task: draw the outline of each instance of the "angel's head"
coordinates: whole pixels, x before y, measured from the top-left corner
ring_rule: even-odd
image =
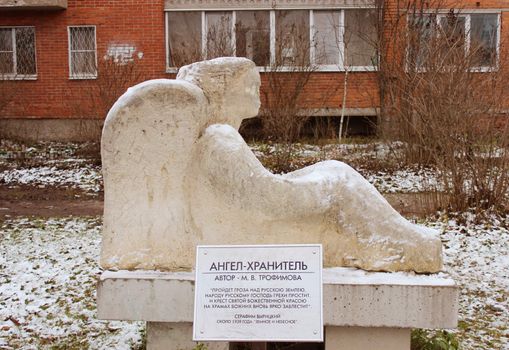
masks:
[[[229,124],[237,128],[239,127],[242,120],[248,118],[257,116],[260,105],[259,91],[260,83],[260,77],[255,65],[251,60],[245,58],[229,57],[223,57],[191,64],[180,68],[177,79],[184,80],[196,85],[202,89],[210,105],[210,124],[215,123],[220,123]]]

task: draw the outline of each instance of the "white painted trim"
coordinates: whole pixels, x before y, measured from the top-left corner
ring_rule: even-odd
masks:
[[[97,30],[95,25],[67,25],[68,33],[68,59],[69,79],[73,80],[97,79],[98,75],[97,49]],[[80,28],[78,27],[87,28],[94,28],[94,50],[71,50],[71,28]],[[95,61],[95,74],[82,73],[78,75],[73,75],[71,67],[72,67],[72,57],[71,52],[91,52],[94,51]]]
[[[314,64],[316,60],[316,42],[315,33],[316,35],[314,20],[314,12],[313,10],[309,10],[309,21],[310,49],[310,55],[309,59],[311,64]]]
[[[332,10],[355,9],[373,9],[377,8],[376,5],[341,5],[333,6],[335,5],[319,6],[308,5],[294,6],[278,6],[272,5],[256,7],[257,8],[247,7],[205,7],[198,5],[196,5],[200,7],[192,8],[194,7],[171,8],[165,8],[164,11],[167,12],[194,11],[252,11],[283,10]]]
[[[34,35],[34,55],[35,63],[35,75],[27,75],[28,77],[35,76],[35,79],[37,79],[38,69],[37,50],[37,37],[35,27],[33,27],[34,29],[33,33]],[[27,80],[33,80],[33,78],[27,78]]]
[[[37,73],[36,75],[30,74],[11,74],[7,73],[7,74],[0,75],[0,81],[3,80],[37,80]]]
[[[236,56],[236,51],[237,53],[236,46],[236,32],[235,28],[236,24],[236,11],[230,11],[232,12],[231,21],[231,45],[233,49],[233,55]]]
[[[343,10],[339,12],[339,22],[338,20],[339,29],[338,27],[339,33],[338,43],[339,51],[339,56],[340,54],[338,65],[338,70],[343,71],[345,70],[345,59],[346,53],[345,49],[346,49],[344,40],[345,30],[345,11]]]
[[[11,29],[11,39],[12,47],[13,65],[13,70],[16,75],[18,70],[17,67],[17,47],[15,29],[13,29],[15,28]]]
[[[501,13],[498,13],[497,20],[497,34],[496,53],[496,58],[495,67],[497,72],[500,66],[500,59],[501,31],[502,22],[501,17],[502,17]]]
[[[271,66],[275,65],[276,59],[276,20],[275,11],[271,9],[270,14],[270,24],[269,22],[270,28],[270,64]]]
[[[201,11],[201,48],[202,56],[205,60],[207,57],[207,33],[208,35],[207,22],[206,15],[205,11]]]
[[[262,73],[266,73],[270,72],[275,71],[283,73],[288,72],[299,72],[300,70],[295,67],[279,67],[273,71],[270,67],[262,66],[256,66],[258,72]],[[337,65],[323,65],[315,67],[313,70],[312,68],[312,73],[318,72],[322,72],[341,73],[345,72],[344,70],[340,70]],[[371,72],[376,72],[379,68],[372,66],[362,67],[349,67],[349,73],[356,72],[360,73]],[[174,67],[170,67],[165,70],[165,74],[174,74],[178,73],[178,68]]]
[[[465,52],[466,56],[470,51],[471,41],[471,16],[469,15],[465,15],[467,16],[462,16],[460,17],[465,17],[465,29],[464,27],[465,33],[465,43],[464,41],[465,48]]]
[[[166,60],[166,64],[165,66],[167,71],[170,67],[170,58],[169,39],[169,15],[166,11],[165,13],[165,47],[166,57],[165,62]]]
[[[474,9],[464,8],[460,8],[462,9],[457,9],[456,15],[475,14],[479,13],[480,14],[501,14],[502,12],[509,11],[509,8],[505,9],[501,8],[485,9],[480,9],[476,8]],[[426,9],[421,12],[424,14],[429,14],[446,15],[452,10],[450,9]],[[407,14],[407,16],[409,15],[413,15],[411,14]]]
[[[278,67],[274,70],[269,67],[257,67],[260,72],[270,72],[274,71],[281,72],[294,72],[307,71],[311,71],[311,73],[324,72],[332,72],[341,73],[346,71],[338,67],[338,65],[321,65],[319,66],[315,66],[311,69],[302,69],[302,70],[297,67]],[[378,67],[370,66],[363,67],[363,66],[348,67],[349,72],[357,72],[361,73],[364,72],[376,72],[378,69]]]

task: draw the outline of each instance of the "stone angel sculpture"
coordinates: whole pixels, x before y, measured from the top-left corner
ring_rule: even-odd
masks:
[[[131,88],[114,104],[106,118],[102,138],[102,156],[105,191],[104,226],[101,256],[101,266],[106,269],[140,269],[173,271],[193,269],[196,244],[272,244],[323,243],[325,267],[348,266],[374,271],[413,271],[421,273],[436,272],[442,268],[442,247],[437,231],[410,223],[394,210],[378,191],[350,166],[338,161],[326,161],[283,175],[275,175],[263,167],[238,132],[242,120],[257,115],[260,105],[259,93],[260,76],[253,62],[244,58],[219,58],[182,67],[174,80],[163,79],[147,81]]]

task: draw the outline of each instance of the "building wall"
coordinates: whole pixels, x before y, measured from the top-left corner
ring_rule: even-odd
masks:
[[[163,1],[110,0],[106,1],[80,0],[69,0],[67,10],[50,12],[38,11],[16,11],[0,12],[0,26],[35,26],[36,38],[37,80],[31,81],[25,80],[15,82],[15,89],[20,92],[11,105],[2,111],[1,118],[103,118],[103,115],[79,115],[75,106],[86,95],[82,92],[97,81],[93,80],[69,80],[68,45],[67,26],[78,25],[96,25],[97,55],[99,60],[106,54],[109,44],[125,44],[136,47],[136,52],[143,52],[143,57],[138,63],[147,79],[165,76],[164,58],[165,52]],[[98,76],[101,80],[101,71]]]
[[[70,119],[104,119],[106,111],[95,113],[80,110],[80,106],[87,104],[87,90],[101,79],[101,71],[98,72],[98,80],[69,80],[68,45],[67,26],[78,25],[96,25],[98,61],[105,55],[110,45],[127,45],[135,47],[135,56],[142,53],[142,59],[136,61],[144,79],[161,78],[173,78],[174,74],[166,73],[165,22],[165,0],[68,0],[68,9],[60,11],[0,11],[0,26],[35,26],[36,35],[37,79],[16,81],[12,84],[17,93],[11,104],[0,111],[0,118],[5,120],[0,126],[0,136],[5,135],[6,125],[20,125],[17,121],[26,120],[59,119],[63,121]],[[332,110],[334,115],[342,106],[345,74],[341,72],[318,72],[313,74],[302,95],[299,106],[306,109]],[[374,72],[350,72],[348,76],[346,95],[346,108],[358,111],[362,109],[368,113],[379,106],[377,76]],[[451,2],[452,6],[473,9],[500,9],[508,6],[506,0],[466,0]],[[502,52],[507,47],[509,19],[509,9],[502,13]],[[262,72],[262,90],[267,88],[267,77]],[[28,130],[25,123],[22,130]],[[63,129],[74,130],[71,126]]]

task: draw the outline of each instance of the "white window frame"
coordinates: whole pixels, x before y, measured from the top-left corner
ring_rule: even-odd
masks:
[[[237,9],[233,10],[227,9],[191,9],[165,10],[165,33],[166,55],[166,73],[176,73],[179,67],[170,67],[169,36],[169,18],[168,14],[171,12],[184,12],[199,11],[201,14],[201,47],[203,57],[207,57],[207,32],[206,13],[216,11],[232,13],[232,44],[236,55],[236,50],[235,43],[236,39],[235,35],[236,11],[269,11],[270,45],[270,66],[274,65],[276,56],[276,11],[287,9],[283,8],[277,10],[259,9]],[[350,9],[363,10],[375,9],[373,6],[362,6],[364,7],[346,8],[333,8],[325,10],[337,11],[340,17],[339,22],[340,38],[338,43],[339,47],[339,63],[336,65],[316,65],[315,71],[343,72],[347,70],[351,72],[372,72],[378,70],[378,66],[350,66],[345,69],[344,62],[345,49],[343,39],[345,30],[344,27],[345,11]],[[315,54],[315,44],[313,40],[316,29],[314,25],[314,9],[302,9],[308,11],[309,17],[310,43],[310,62],[314,66]],[[295,71],[295,67],[278,67],[278,71]],[[258,66],[259,72],[270,71],[270,67]]]
[[[9,29],[11,30],[13,49],[12,51],[0,51],[1,52],[12,52],[14,65],[14,73],[10,73],[0,74],[0,80],[37,80],[37,54],[36,37],[36,33],[35,26],[0,26],[0,29]],[[34,28],[34,54],[36,74],[17,74],[17,59],[16,55],[17,51],[16,39],[15,32],[16,28]]]
[[[68,60],[69,80],[80,80],[93,79],[97,79],[98,73],[97,48],[97,29],[95,25],[70,25],[67,27],[68,37]],[[71,39],[71,28],[94,28],[94,50],[77,50],[72,50]],[[73,74],[72,71],[72,52],[90,52],[94,51],[95,65],[95,73],[89,74],[85,73]]]
[[[465,12],[458,12],[454,14],[458,17],[465,18],[465,55],[470,51],[471,39],[471,15],[480,14],[488,14],[497,15],[497,35],[495,65],[493,66],[483,66],[470,68],[469,71],[482,73],[495,72],[499,70],[500,57],[501,31],[501,10],[465,10]],[[423,15],[430,14],[436,14],[435,18],[437,27],[440,28],[440,19],[447,17],[449,10],[440,10],[436,12],[424,12]],[[426,72],[426,68],[417,68],[417,72]],[[407,45],[406,56],[408,58],[410,48]],[[408,59],[406,59],[406,70],[409,71]],[[407,26],[409,22],[411,15],[407,15]]]

